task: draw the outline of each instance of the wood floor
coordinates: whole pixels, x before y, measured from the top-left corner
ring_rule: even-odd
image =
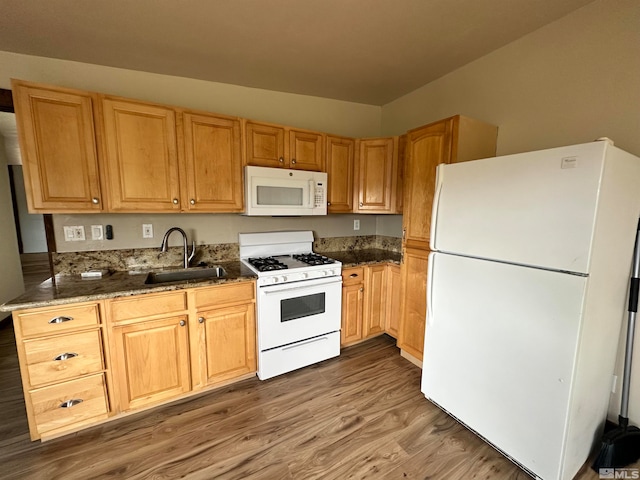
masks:
[[[341,357],[263,382],[251,379],[179,403],[157,408],[44,443],[29,441],[12,329],[10,325],[0,331],[0,479],[148,479],[316,479],[531,479],[527,475],[476,436],[426,400],[419,390],[420,370],[402,358],[390,337],[383,336],[344,350]],[[585,467],[577,478],[597,479],[598,475]]]

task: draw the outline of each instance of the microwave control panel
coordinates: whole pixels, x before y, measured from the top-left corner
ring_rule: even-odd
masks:
[[[326,190],[324,182],[315,182],[314,207],[321,207],[326,205]]]

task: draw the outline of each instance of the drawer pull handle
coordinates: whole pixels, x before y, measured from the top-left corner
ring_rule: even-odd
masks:
[[[77,353],[73,353],[69,352],[67,353],[63,353],[57,356],[52,360],[57,361],[62,361],[70,359],[78,356],[78,354]]]
[[[73,320],[73,317],[65,316],[61,316],[50,319],[48,322],[50,324],[57,324],[67,322]]]
[[[354,273],[353,272],[350,276],[350,278],[354,278],[358,276],[358,274]]]
[[[83,402],[83,400],[81,399],[71,399],[61,403],[58,408],[70,408],[79,404]]]

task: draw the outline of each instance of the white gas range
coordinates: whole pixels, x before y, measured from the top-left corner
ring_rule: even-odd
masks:
[[[309,231],[288,231],[284,232],[239,233],[240,258],[242,263],[258,275],[257,287],[258,377],[263,380],[339,355],[340,347],[342,264],[338,261],[312,253],[313,233]]]

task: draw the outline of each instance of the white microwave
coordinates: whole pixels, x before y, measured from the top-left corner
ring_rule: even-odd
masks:
[[[286,216],[327,215],[327,173],[276,168],[245,166],[245,197],[246,215],[253,216]]]

